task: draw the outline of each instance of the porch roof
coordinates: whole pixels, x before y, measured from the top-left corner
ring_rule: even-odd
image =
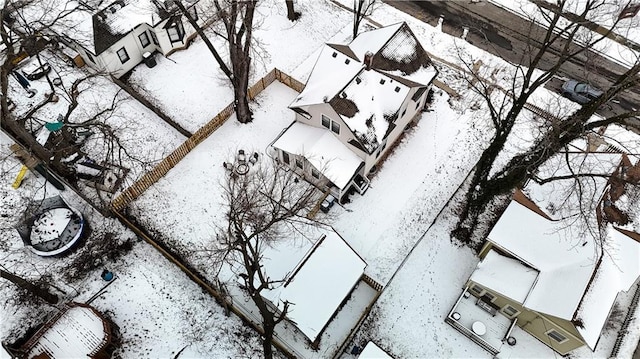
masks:
[[[333,133],[328,130],[311,126],[300,122],[295,122],[271,145],[274,147],[295,155],[299,155],[304,157],[320,172],[340,189],[344,189],[349,183],[360,166],[362,159],[344,145]]]
[[[478,263],[476,270],[472,274],[470,279],[475,282],[483,286],[520,303],[524,303],[527,295],[534,285],[539,271],[525,265],[520,261],[515,259],[506,257],[499,254],[495,250],[490,250],[482,261]]]

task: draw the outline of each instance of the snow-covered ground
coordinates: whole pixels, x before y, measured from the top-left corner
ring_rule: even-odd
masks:
[[[442,67],[441,79],[463,96],[457,101],[437,89],[431,111],[424,113],[380,167],[364,197],[356,194],[344,208],[333,206],[334,227],[368,263],[365,272],[387,286],[353,342],[362,345],[371,339],[396,357],[487,357],[491,356],[443,321],[479,260],[470,249],[454,244],[449,237],[454,208],[443,209],[475,162],[488,133],[483,109],[470,110],[474,99],[455,72]],[[98,275],[104,266],[116,272],[117,278],[92,304],[108,313],[123,332],[122,358],[173,357],[184,347],[181,357],[258,357],[261,349],[257,334],[243,326],[236,317],[223,317],[222,309],[187,277],[145,243],[136,241],[131,250],[115,260],[105,260],[94,270],[72,282],[55,278],[60,287],[71,287],[70,296],[82,302],[105,285]],[[222,219],[219,181],[224,172],[221,162],[231,160],[239,148],[262,153],[271,140],[294,119],[287,107],[297,93],[276,81],[257,98],[254,106],[255,122],[241,126],[233,116],[131,206],[132,212],[151,232],[183,254],[210,244],[215,225]],[[231,101],[231,91],[201,41],[197,40],[189,49],[159,60],[155,68],[137,67],[130,79],[172,117],[190,131],[195,131]],[[297,1],[302,18],[294,24],[285,19],[284,2],[273,0],[260,10],[261,28],[257,33],[264,48],[263,65],[256,66],[254,80],[276,66],[304,82],[312,67],[322,42],[344,43],[350,39],[351,14],[329,1]],[[3,143],[2,194],[2,242],[12,243],[10,248],[0,248],[15,268],[35,278],[64,269],[76,254],[57,260],[45,260],[32,256],[12,234],[11,228],[27,198],[43,185],[31,174],[17,192],[10,187],[20,165],[9,155],[5,139]],[[428,51],[457,64],[456,45],[486,64],[499,64],[490,56],[427,25],[382,3],[372,17],[384,26],[406,20]],[[42,306],[20,305],[14,301],[17,291],[3,282],[0,336],[4,338],[21,323],[37,323]],[[517,346],[503,346],[502,357],[553,357],[555,353],[529,335],[516,329]],[[95,233],[109,230],[122,240],[134,236],[117,222],[92,215]],[[576,356],[607,357],[615,339],[614,329],[604,334],[595,354],[584,348],[576,352]],[[188,260],[206,274],[207,256],[191,253]],[[324,357],[326,352],[311,352],[301,346],[305,356]],[[85,214],[94,212],[77,199],[75,203]],[[178,137],[167,141],[166,148],[176,147]],[[525,123],[518,139],[528,140]],[[625,307],[631,295],[622,295],[620,306]],[[629,357],[635,346],[631,345],[620,356]],[[349,305],[343,312],[356,313],[359,309]],[[630,337],[637,342],[637,328]],[[165,132],[158,130],[155,137],[163,137]],[[99,240],[94,234],[88,243]]]
[[[102,290],[106,283],[100,276],[103,269],[110,269],[117,277],[91,304],[109,317],[119,326],[122,337],[122,347],[116,352],[123,358],[145,358],[173,357],[184,348],[183,357],[251,357],[260,354],[259,337],[236,317],[226,317],[222,308],[208,295],[175,266],[149,245],[137,239],[134,234],[116,220],[105,218],[68,189],[60,192],[32,173],[27,174],[21,186],[17,190],[10,187],[21,165],[8,148],[12,141],[0,133],[0,190],[2,201],[0,208],[0,252],[2,256],[1,268],[33,281],[45,280],[58,288],[53,291],[62,296],[61,304],[67,301],[83,302]],[[91,228],[90,236],[82,242],[77,250],[60,258],[40,258],[25,247],[14,228],[28,202],[58,194],[83,213]],[[55,308],[33,300],[9,281],[1,280],[0,285],[0,336],[3,342],[11,343],[33,325],[41,324],[46,316],[55,312]]]

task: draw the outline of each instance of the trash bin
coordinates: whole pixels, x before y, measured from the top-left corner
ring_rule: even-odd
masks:
[[[151,52],[146,52],[144,53],[143,54],[143,60],[147,67],[152,68],[156,65],[156,61],[155,58]]]

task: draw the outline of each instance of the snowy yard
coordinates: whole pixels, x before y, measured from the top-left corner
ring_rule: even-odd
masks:
[[[454,70],[443,67],[440,78],[463,96],[454,100],[442,90],[435,89],[434,102],[406,133],[374,175],[366,195],[354,194],[348,204],[331,208],[333,227],[366,262],[365,273],[386,287],[348,348],[372,340],[396,358],[429,357],[492,357],[488,353],[443,321],[463,291],[462,287],[479,261],[474,252],[451,241],[450,232],[455,220],[456,191],[474,165],[489,134],[484,109],[470,110],[475,100]],[[8,151],[9,140],[2,135],[1,149],[2,237],[3,266],[36,279],[49,274],[73,301],[86,301],[106,284],[98,275],[104,267],[113,271],[117,277],[91,304],[109,315],[120,328],[123,339],[120,355],[125,358],[177,357],[196,358],[261,356],[260,336],[234,316],[226,317],[222,308],[173,264],[114,219],[106,219],[67,190],[62,194],[88,217],[94,232],[78,251],[59,259],[43,259],[26,250],[12,228],[27,200],[58,192],[30,173],[17,191],[10,186],[21,165]],[[217,225],[224,222],[220,184],[227,174],[222,164],[234,159],[239,149],[265,157],[268,145],[295,117],[288,107],[298,93],[276,81],[258,96],[253,104],[254,122],[240,125],[234,116],[187,155],[171,171],[128,206],[129,212],[154,238],[168,245],[206,276],[212,278],[209,254]],[[172,54],[169,58],[157,57],[157,67],[137,66],[128,80],[188,131],[194,132],[232,101],[232,91],[203,42],[198,39],[186,50]],[[260,7],[257,36],[261,46],[251,82],[276,67],[304,82],[313,66],[321,45],[325,42],[344,43],[350,41],[351,14],[330,1],[297,1],[302,17],[296,24],[287,20],[283,1],[270,0]],[[153,165],[185,139],[139,103],[124,95],[123,109],[112,121],[120,128],[130,150]],[[456,64],[458,48],[492,66],[503,66],[503,62],[387,5],[381,3],[371,18],[385,26],[406,20],[427,51]],[[373,295],[371,288],[360,282],[351,299],[325,331],[319,352],[312,350],[283,324],[278,332],[302,357],[331,357]],[[41,321],[43,312],[54,309],[31,303],[26,306],[15,299],[22,294],[11,285],[1,282],[0,338]],[[97,258],[91,271],[68,282],[64,276],[77,258],[107,237],[116,244],[130,240],[133,248],[114,259]],[[512,334],[517,340],[516,346],[501,345],[499,357],[553,357],[555,352],[517,327]],[[604,332],[595,354],[583,347],[572,354],[581,357],[608,357],[618,330],[616,325]],[[87,95],[99,99],[112,97],[119,88],[112,83],[97,81]],[[516,139],[507,146],[510,151],[531,140],[531,122],[519,123]],[[640,334],[636,328],[620,355],[630,357]],[[132,175],[125,186],[150,168],[131,162]],[[540,96],[552,105],[565,102],[545,90]],[[620,295],[619,306],[626,309],[631,299],[633,293]],[[31,104],[26,101],[17,105],[24,110]],[[352,6],[349,0],[340,0],[347,6]]]
[[[20,188],[16,190],[10,187],[21,164],[8,153],[11,142],[3,133],[0,137],[0,155],[2,159],[0,173],[2,207],[0,211],[2,268],[34,281],[47,278],[58,289],[54,291],[62,296],[61,304],[67,301],[84,302],[101,290],[107,283],[99,277],[104,267],[115,273],[116,279],[90,304],[107,315],[119,326],[123,345],[117,353],[126,358],[175,356],[183,347],[185,357],[226,357],[253,356],[261,352],[257,334],[242,324],[237,317],[226,317],[222,308],[173,264],[164,258],[149,245],[136,239],[135,235],[114,219],[106,219],[85,203],[70,190],[60,192],[31,173],[27,174]],[[61,258],[48,258],[38,257],[25,247],[13,227],[21,215],[24,207],[29,201],[51,196],[60,194],[73,206],[81,210],[93,230],[74,252]],[[56,308],[30,299],[13,284],[3,280],[0,284],[0,301],[3,305],[0,314],[0,338],[10,343],[31,326],[41,324],[47,314],[52,314]],[[116,247],[127,242],[133,247],[129,250]],[[117,258],[105,254],[105,250],[118,253]]]

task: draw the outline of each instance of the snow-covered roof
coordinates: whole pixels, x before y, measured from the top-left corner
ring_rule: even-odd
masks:
[[[26,357],[31,358],[39,357],[44,354],[48,358],[85,358],[94,355],[98,352],[103,349],[109,339],[110,334],[105,326],[104,320],[90,307],[76,304],[65,311],[40,335],[36,334],[35,341],[28,341],[26,344],[28,351]]]
[[[620,164],[622,159],[621,154],[613,153],[601,153],[572,152],[568,153],[561,153],[551,158],[540,167],[536,177],[540,180],[556,177],[556,178],[573,174],[595,174],[600,176],[581,177],[556,180],[540,184],[533,180],[528,182],[522,191],[542,209],[549,217],[555,219],[564,218],[574,215],[578,212],[591,213],[595,216],[595,209],[599,199],[603,193],[608,181],[607,176],[613,173]],[[581,185],[576,185],[577,180]]]
[[[299,122],[295,122],[271,145],[292,154],[304,156],[307,160],[312,165],[335,185],[341,189],[348,185],[351,179],[361,165],[362,161],[354,152],[349,149],[337,138],[329,131]]]
[[[296,98],[289,107],[298,107],[327,102],[337,94],[362,68],[362,63],[354,60],[350,57],[328,45],[324,45],[313,69],[308,79],[304,89]]]
[[[533,286],[538,275],[538,271],[523,264],[521,261],[501,255],[494,250],[490,250],[487,254],[477,266],[470,278],[473,281],[500,294],[520,303],[524,303],[527,295]]]
[[[315,341],[342,302],[360,279],[364,271],[366,264],[340,236],[332,229],[322,229],[314,232],[319,236],[313,241],[306,239],[285,244],[280,242],[277,247],[270,247],[265,250],[263,264],[267,275],[271,278],[286,278],[285,284],[274,289],[262,291],[262,295],[280,308],[284,307],[282,302],[287,301],[291,303],[287,316],[311,341]]]
[[[391,356],[379,347],[373,342],[369,341],[365,346],[361,353],[358,355],[358,359],[393,359]]]
[[[594,239],[577,235],[563,222],[549,220],[534,212],[516,201],[512,201],[489,234],[489,240],[525,263],[539,271],[538,279],[523,304],[527,308],[568,320],[572,320],[599,259]]]
[[[438,73],[427,54],[405,22],[393,25],[362,33],[355,38],[348,46],[328,44],[323,48],[304,89],[289,107],[293,108],[325,103],[329,103],[353,132],[368,152],[372,153],[380,144],[400,111],[410,89],[429,85]],[[364,64],[366,53],[371,53],[370,69]]]
[[[638,262],[640,255],[640,243],[619,230],[608,226],[608,237],[606,253],[602,256],[602,260],[576,314],[576,318],[582,322],[582,326],[576,328],[591,349],[595,348],[603,328],[608,318],[610,311],[619,292],[628,291],[637,280],[640,275],[640,266]]]
[[[400,107],[409,92],[410,88],[403,84],[390,78],[383,73],[373,70],[362,70],[345,88],[329,102],[365,147],[369,153],[373,152],[386,136],[389,128],[399,115]]]

